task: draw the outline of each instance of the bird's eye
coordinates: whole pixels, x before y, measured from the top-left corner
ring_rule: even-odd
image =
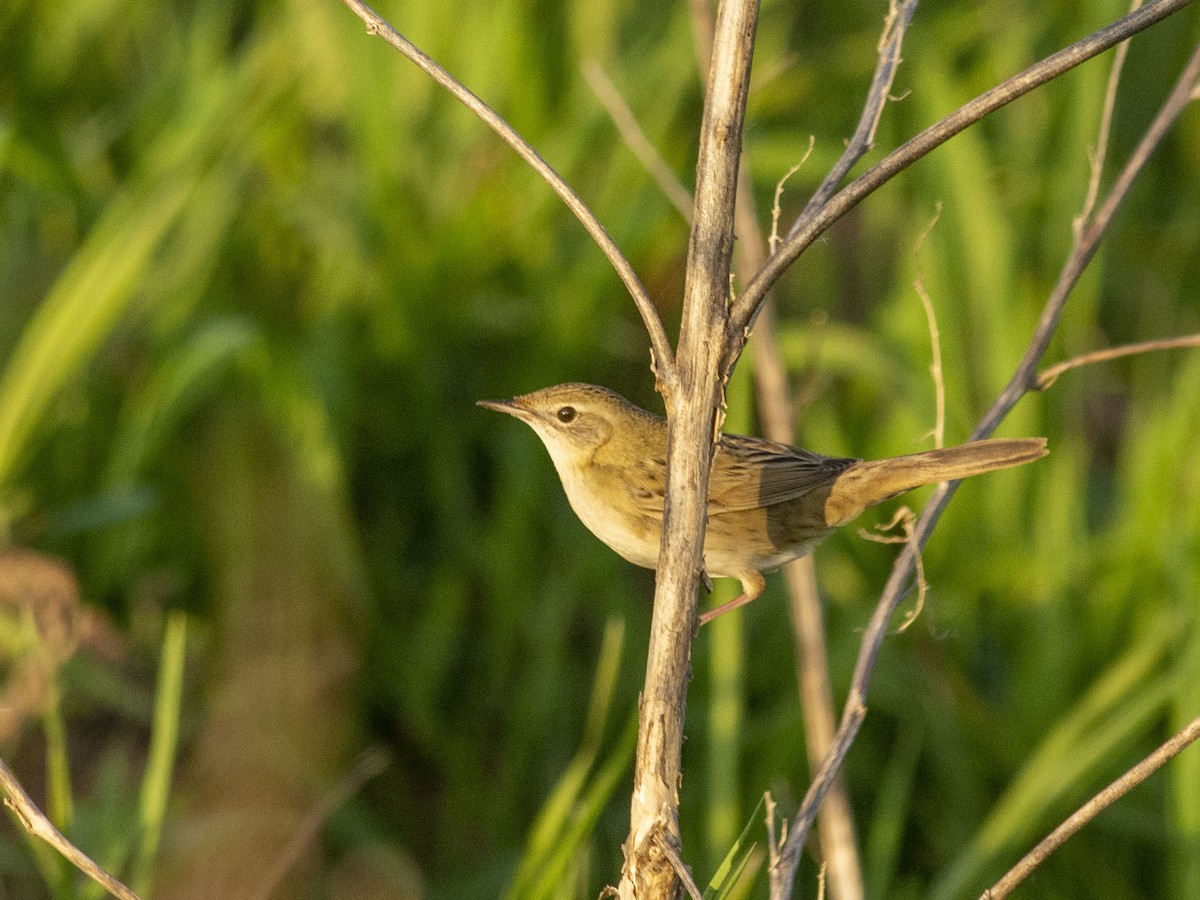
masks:
[[[566,405],[557,410],[557,417],[561,423],[569,423],[574,420],[577,414],[576,409],[572,406]]]

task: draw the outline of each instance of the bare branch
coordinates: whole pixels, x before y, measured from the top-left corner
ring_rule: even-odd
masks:
[[[866,715],[866,707],[852,685],[840,727],[822,765],[816,774],[795,817],[790,821],[784,841],[779,853],[778,864],[770,870],[770,895],[773,899],[790,897],[801,852],[817,810],[836,778],[836,774]]]
[[[7,765],[0,761],[0,787],[5,795],[4,802],[15,814],[28,833],[46,842],[77,868],[105,888],[111,895],[124,900],[140,900],[137,894],[104,870],[66,838],[36,805],[24,790]]]
[[[1126,42],[1117,46],[1110,72],[1102,107],[1101,120],[1096,145],[1090,156],[1090,174],[1086,197],[1081,211],[1073,223],[1073,230],[1077,241],[1085,223],[1091,215],[1097,199],[1110,137],[1112,120],[1116,98],[1121,76],[1130,45]],[[1130,7],[1131,12],[1139,8],[1142,4],[1141,0],[1133,0]]]
[[[1152,351],[1193,347],[1200,347],[1200,333],[1176,338],[1154,340],[1129,344],[1088,353],[1057,364],[1043,371],[1038,377],[1031,389],[1040,392],[1044,391],[1051,387],[1064,372],[1088,365]]]
[[[672,840],[663,838],[662,850],[669,860],[684,888],[692,900],[703,900],[702,893],[696,884],[689,868],[683,860],[678,847]]]
[[[739,296],[731,312],[728,330],[730,349],[727,367],[731,369],[744,346],[750,328],[769,289],[804,250],[837,220],[872,192],[915,161],[987,115],[1188,5],[1192,0],[1156,0],[1039,62],[977,97],[902,145],[810,214],[803,214],[792,234],[754,277]]]
[[[1200,736],[1200,718],[1196,718],[1183,729],[1161,745],[1153,752],[1082,806],[1036,846],[999,880],[981,895],[981,900],[1001,900],[1008,895],[1043,861],[1085,825],[1173,758]]]
[[[814,193],[789,231],[787,239],[792,239],[814,213],[825,205],[854,165],[874,146],[874,137],[899,66],[902,60],[900,55],[903,39],[917,7],[917,0],[905,0],[899,7],[894,0],[890,0],[888,13],[878,45],[879,57],[865,104],[856,128],[840,158]]]
[[[1200,47],[1197,47],[1172,91],[1129,160],[1090,225],[1082,231],[1063,268],[1058,283],[1044,307],[1040,323],[1013,378],[972,434],[972,440],[988,437],[1034,382],[1034,373],[1055,330],[1067,298],[1094,253],[1135,178],[1187,104],[1200,72]],[[914,540],[897,559],[864,635],[837,739],[792,822],[791,832],[781,855],[781,868],[792,866],[790,877],[794,879],[794,868],[816,812],[833,777],[840,768],[862,722],[866,692],[889,622],[906,593],[915,562],[915,552],[924,545],[959,483],[940,483],[923,509],[914,532]]]
[[[654,304],[630,265],[596,217],[567,183],[515,129],[478,97],[360,0],[342,0],[367,26],[368,33],[378,35],[421,69],[489,126],[539,174],[574,214],[611,263],[635,302],[650,338],[653,367],[661,390],[669,391],[676,381],[674,354]]]

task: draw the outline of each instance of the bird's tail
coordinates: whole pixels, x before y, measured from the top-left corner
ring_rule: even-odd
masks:
[[[876,461],[864,461],[856,464],[838,476],[825,503],[825,516],[828,526],[835,527],[847,523],[869,508],[891,497],[923,485],[959,479],[995,470],[1024,464],[1039,459],[1047,454],[1047,440],[1040,438],[982,440],[958,446]]]

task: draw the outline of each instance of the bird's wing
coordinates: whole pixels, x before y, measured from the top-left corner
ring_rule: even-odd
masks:
[[[827,457],[784,444],[735,435],[726,435],[721,439],[710,482],[709,515],[769,506],[795,499],[830,483],[859,459]],[[725,465],[719,458],[726,455]]]

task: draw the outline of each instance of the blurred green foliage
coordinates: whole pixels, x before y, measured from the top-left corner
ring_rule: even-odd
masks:
[[[604,383],[655,409],[645,336],[619,282],[567,211],[491,134],[331,0],[264,3],[12,0],[0,8],[0,539],[67,559],[89,604],[110,613],[125,650],[74,658],[60,673],[76,840],[103,861],[125,866],[113,845],[146,847],[129,796],[152,751],[154,673],[170,609],[194,616],[180,720],[180,761],[154,878],[154,897],[237,896],[485,898],[537,883],[537,896],[592,897],[618,874],[627,816],[629,721],[640,685],[652,581],[597,543],[574,518],[533,435],[472,405],[567,379]],[[1003,432],[1050,436],[1048,460],[964,486],[924,556],[932,593],[917,624],[886,643],[847,774],[871,897],[973,896],[1067,812],[1200,710],[1200,355],[1184,352],[1138,357],[1073,373],[1018,407]],[[801,260],[779,288],[781,347],[797,381],[813,393],[800,426],[805,444],[829,454],[890,455],[918,448],[934,420],[928,330],[911,281],[922,274],[941,321],[949,441],[961,440],[1015,367],[1066,251],[1084,192],[1108,62],[1096,60],[950,142],[864,203]],[[603,65],[669,164],[689,182],[701,99],[687,5],[453,0],[381,6],[379,11],[507,117],[579,189],[642,275],[673,332],[682,288],[686,227],[624,146],[579,71],[584,58]],[[706,885],[766,788],[789,810],[808,782],[782,589],[773,580],[765,597],[696,643],[682,794],[685,853]],[[1117,343],[1200,331],[1200,122],[1192,109],[1159,151],[1069,305],[1049,361]],[[761,209],[814,134],[816,150],[783,195],[785,223],[843,148],[870,76],[884,4],[770,4],[764,6],[746,140]],[[1123,12],[1121,3],[929,3],[919,8],[872,159],[1005,76]],[[1041,869],[1027,896],[1190,897],[1200,896],[1200,752],[1190,751],[1079,835]],[[837,693],[845,691],[862,629],[894,552],[846,531],[817,553]],[[1190,10],[1135,39],[1116,110],[1110,171],[1134,145],[1197,36]],[[285,875],[270,874],[367,744],[389,749],[391,767],[326,817]],[[48,896],[23,840],[10,831],[0,849],[5,896]],[[4,750],[33,789],[47,781],[40,755],[53,733],[31,720]],[[941,202],[942,217],[918,253],[912,247]],[[800,880],[811,897],[816,868],[807,861]]]

